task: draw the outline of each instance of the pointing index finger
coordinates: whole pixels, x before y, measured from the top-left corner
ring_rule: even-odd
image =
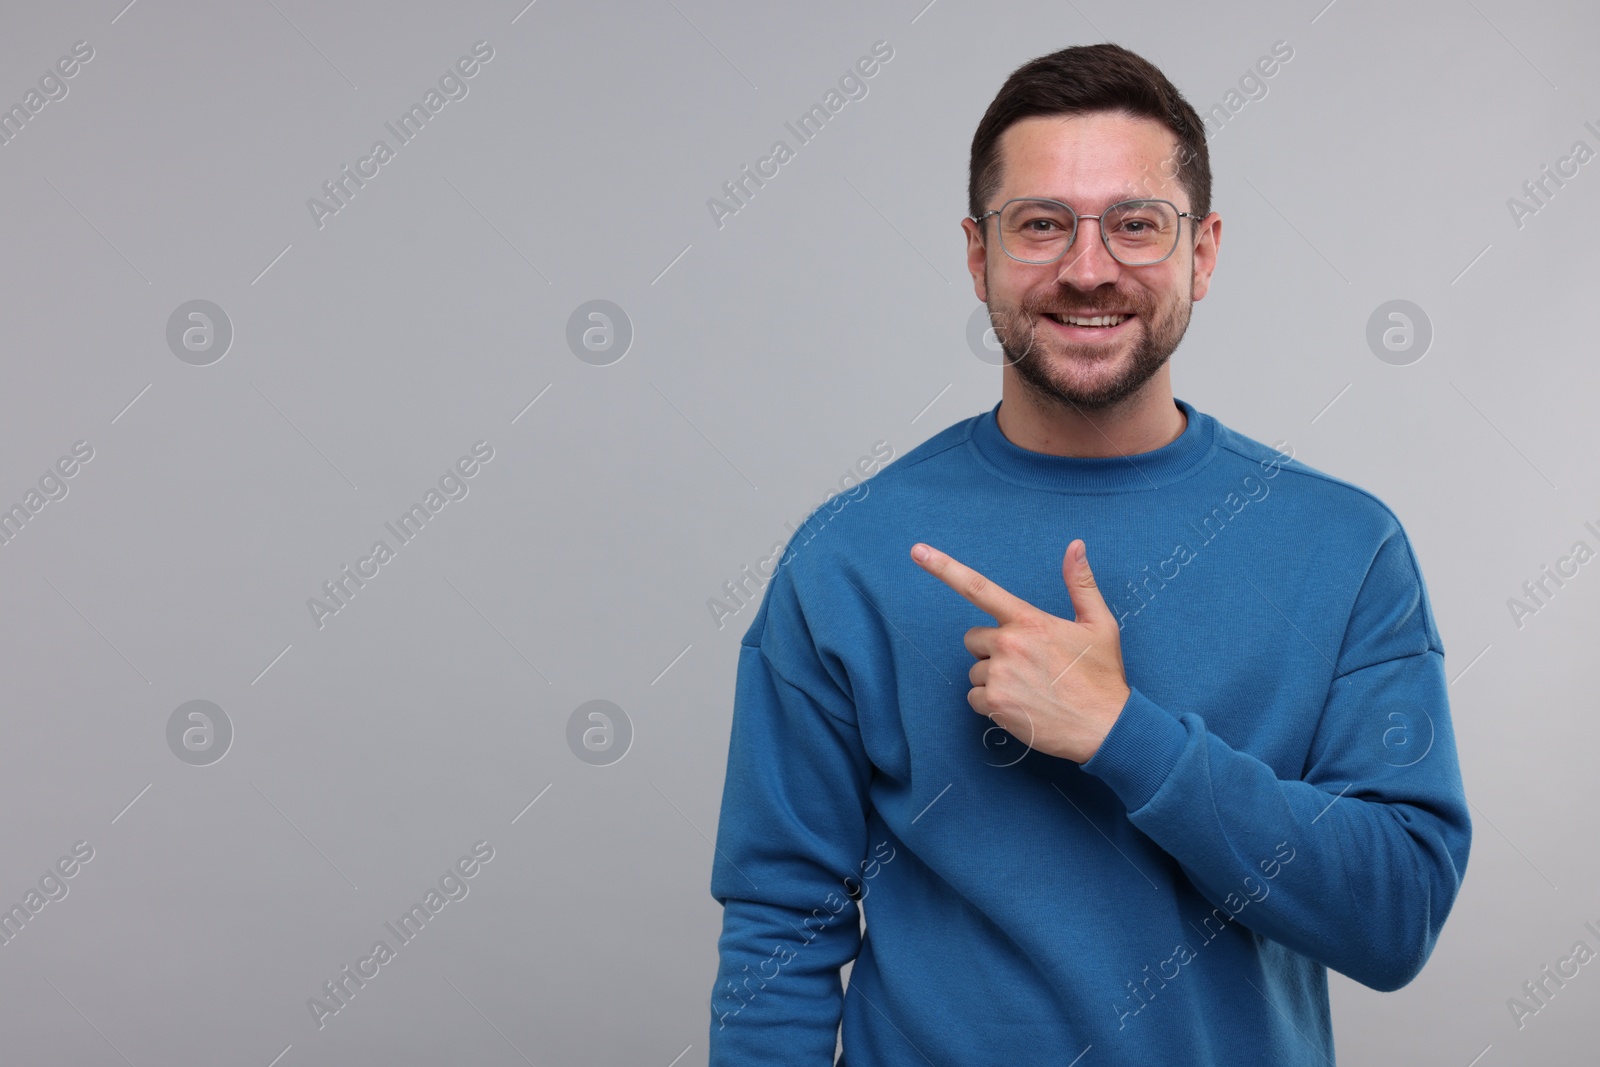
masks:
[[[1036,610],[1030,603],[1016,596],[988,578],[945,553],[919,542],[912,547],[912,556],[922,567],[981,610],[989,614],[1002,624],[1012,621]]]

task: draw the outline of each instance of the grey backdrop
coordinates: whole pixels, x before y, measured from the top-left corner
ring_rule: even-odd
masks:
[[[998,400],[1000,372],[967,332],[977,303],[963,265],[966,164],[972,129],[1009,71],[1068,44],[1114,39],[1158,62],[1198,109],[1228,116],[1210,141],[1224,237],[1215,281],[1174,360],[1175,392],[1229,425],[1374,492],[1398,512],[1417,548],[1442,633],[1475,835],[1466,884],[1429,966],[1407,989],[1382,996],[1334,976],[1334,1015],[1342,1063],[1554,1064],[1592,1056],[1600,966],[1586,966],[1520,1027],[1506,1002],[1600,926],[1595,700],[1600,564],[1561,563],[1580,539],[1599,549],[1594,300],[1600,144],[1599,16],[1585,3],[1442,0],[1396,7],[1367,0],[1148,7],[1110,3],[837,2],[775,7],[710,0],[422,3],[95,1],[7,7],[0,25],[0,107],[16,105],[0,149],[5,337],[0,416],[0,544],[5,745],[0,746],[0,907],[18,906],[0,949],[0,1023],[6,1064],[703,1064],[720,913],[708,891],[739,641],[753,607],[717,627],[707,606],[883,440],[898,454]],[[786,130],[881,40],[893,54],[811,142]],[[795,154],[719,226],[706,202],[783,139]],[[382,938],[398,949],[335,1014],[307,1006]],[[348,565],[372,575],[320,624],[308,603]],[[386,928],[443,881],[437,914],[405,945]],[[438,111],[405,145],[387,129],[433,88]],[[416,503],[438,513],[404,546],[386,529]],[[323,190],[346,166],[370,173],[340,207]],[[1278,41],[1293,58],[1228,97]],[[492,57],[444,79],[478,41]],[[379,538],[396,550],[386,563],[357,563]],[[381,138],[394,157],[361,164]]]

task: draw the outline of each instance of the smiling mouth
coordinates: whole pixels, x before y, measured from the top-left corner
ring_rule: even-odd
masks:
[[[1061,325],[1082,328],[1110,328],[1115,327],[1135,316],[1127,314],[1075,315],[1047,312],[1043,316]]]

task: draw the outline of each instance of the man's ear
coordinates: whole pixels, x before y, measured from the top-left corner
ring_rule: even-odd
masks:
[[[1191,299],[1197,301],[1205,296],[1209,288],[1209,283],[1216,264],[1222,221],[1218,213],[1212,212],[1197,226],[1198,236],[1193,249],[1192,266],[1192,284]]]
[[[974,290],[978,300],[983,303],[988,303],[986,279],[987,252],[983,240],[982,224],[973,222],[970,218],[964,217],[960,222],[967,239],[966,260],[968,269],[973,279]]]

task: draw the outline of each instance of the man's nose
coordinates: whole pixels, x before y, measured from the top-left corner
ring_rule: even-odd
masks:
[[[1113,258],[1100,235],[1098,218],[1080,218],[1073,242],[1064,255],[1058,271],[1058,281],[1084,291],[1088,291],[1117,280],[1123,265]]]

